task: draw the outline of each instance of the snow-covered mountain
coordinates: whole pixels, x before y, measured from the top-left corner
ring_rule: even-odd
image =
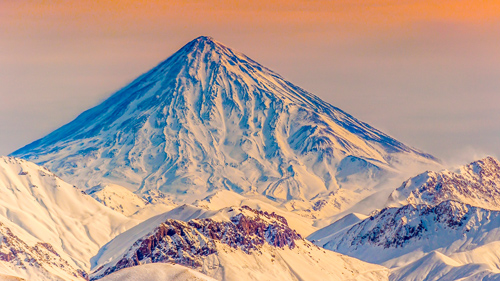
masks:
[[[101,247],[115,236],[140,222],[128,218],[104,206],[80,190],[62,180],[45,168],[24,160],[12,157],[0,157],[0,225],[3,242],[0,247],[0,272],[9,275],[17,275],[27,279],[40,280],[75,280],[83,277],[90,268],[90,258],[96,254]]]
[[[453,171],[445,170],[438,172],[427,171],[407,180],[389,196],[388,207],[375,212],[364,218],[358,214],[349,214],[330,225],[311,234],[308,238],[317,245],[370,262],[384,265],[392,268],[390,280],[454,280],[462,278],[466,280],[500,280],[500,257],[497,253],[500,243],[500,162],[492,157],[488,157],[458,168]]]
[[[465,203],[487,209],[500,210],[500,162],[492,157],[487,157],[463,166],[455,171],[444,170],[439,172],[428,171],[407,180],[389,196],[388,206],[399,206],[407,204],[421,204],[436,205],[444,201],[451,200]]]
[[[199,37],[186,45],[166,60],[113,95],[101,104],[83,113],[71,122],[48,135],[16,151],[12,154],[46,166],[66,180],[82,188],[90,188],[99,184],[114,183],[141,193],[151,190],[162,190],[188,202],[204,198],[215,190],[224,189],[242,193],[261,194],[280,202],[291,202],[287,207],[311,212],[311,217],[324,207],[330,213],[339,211],[373,192],[372,188],[386,176],[394,174],[410,164],[437,164],[432,156],[411,148],[287,81],[278,74],[209,37]]]
[[[453,201],[445,201],[436,206],[420,205],[407,205],[400,208],[387,208],[345,230],[338,232],[328,242],[324,241],[323,247],[367,261],[382,264],[395,258],[410,254],[414,257],[437,250],[447,255],[453,253],[472,249],[487,243],[500,240],[500,212],[488,210]]]
[[[304,216],[288,211],[275,202],[259,195],[251,196],[243,196],[234,192],[226,190],[222,190],[214,193],[201,200],[198,200],[193,203],[194,206],[208,210],[219,210],[224,208],[236,206],[237,207],[247,206],[253,209],[270,213],[275,213],[280,216],[284,217],[287,221],[289,226],[303,236],[307,236],[318,229],[313,226],[314,220]]]
[[[409,204],[399,208],[386,208],[351,226],[338,231],[332,235],[317,239],[315,243],[325,248],[370,262],[383,265],[392,269],[391,280],[453,280],[460,277],[469,280],[496,280],[500,277],[500,256],[498,252],[500,245],[500,211],[489,210],[454,201],[445,201],[435,206],[423,204],[419,205]]]
[[[336,253],[324,250],[303,239],[297,232],[288,227],[287,221],[282,217],[275,214],[255,210],[245,206],[224,208],[218,211],[205,210],[185,205],[159,216],[152,218],[120,235],[104,246],[97,256],[93,258],[93,270],[90,280],[96,280],[123,269],[147,263],[174,263],[186,266],[219,280],[387,280],[389,272],[386,268],[370,264]]]

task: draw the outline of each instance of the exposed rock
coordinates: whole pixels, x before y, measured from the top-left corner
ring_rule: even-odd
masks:
[[[49,276],[55,271],[61,271],[77,279],[79,278],[87,280],[88,276],[86,272],[82,270],[73,268],[69,263],[60,256],[50,244],[41,242],[37,243],[33,246],[30,246],[13,233],[9,228],[2,223],[0,223],[0,233],[1,237],[0,248],[0,261],[9,263],[11,267],[20,269],[21,271],[25,270],[29,267],[38,268],[44,275]]]
[[[105,265],[95,270],[91,280],[96,280],[121,269],[146,263],[175,263],[194,268],[200,268],[203,263],[203,257],[217,253],[216,243],[226,244],[235,249],[239,249],[248,254],[259,249],[266,243],[272,246],[282,248],[287,247],[292,249],[296,246],[295,240],[303,238],[295,231],[289,228],[286,219],[274,213],[254,210],[245,205],[236,210],[230,209],[234,214],[228,221],[217,221],[211,218],[197,219],[186,222],[168,219],[146,236],[136,241],[129,251],[112,266]]]
[[[484,208],[496,210],[500,210],[500,162],[492,157],[487,157],[464,166],[455,172],[445,170],[438,172],[428,171],[406,181],[390,195],[388,205],[393,206],[400,204],[421,204],[436,205],[448,200],[452,200]]]
[[[332,250],[361,259],[368,262],[383,263],[389,260],[400,257],[412,252],[427,253],[436,250],[442,251],[446,254],[473,249],[479,245],[498,240],[498,233],[500,233],[500,212],[488,210],[453,201],[445,201],[436,206],[410,204],[399,208],[385,208],[351,227],[338,232],[326,241],[321,242],[324,248]]]

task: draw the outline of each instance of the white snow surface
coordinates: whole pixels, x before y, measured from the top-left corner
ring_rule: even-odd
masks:
[[[218,258],[219,270],[210,272],[216,279],[221,280],[235,281],[242,280],[302,280],[306,281],[339,280],[388,280],[389,271],[384,267],[366,263],[356,259],[330,251],[325,250],[318,248],[306,241],[302,240],[297,243],[297,248],[293,249],[283,248],[285,249],[273,248],[269,245],[265,245],[260,253],[254,252],[250,254],[246,254],[240,250],[235,250],[226,245],[219,245]]]
[[[368,216],[361,214],[354,213],[350,213],[328,226],[320,229],[308,236],[307,239],[313,242],[318,245],[321,245],[323,241],[330,241],[330,238],[337,233],[367,218]]]
[[[500,272],[498,268],[498,263],[494,264],[489,264],[481,262],[470,262],[462,263],[455,260],[436,251],[434,251],[427,254],[421,258],[407,265],[398,268],[391,271],[390,280],[393,281],[399,280],[416,281],[432,281],[436,280],[445,281],[453,281],[457,280],[466,281],[485,281],[500,280]]]
[[[28,281],[25,279],[20,277],[9,275],[0,274],[0,281]]]
[[[178,206],[168,198],[164,198],[155,194],[144,194],[140,196],[126,188],[115,184],[101,184],[87,190],[87,193],[95,199],[106,206],[116,211],[123,213],[124,215],[137,220],[143,221],[151,217],[168,211]]]
[[[18,150],[12,154],[46,166],[67,181],[84,188],[110,183],[117,184],[141,193],[151,190],[160,190],[188,203],[204,198],[217,190],[231,190],[238,193],[260,194],[279,202],[292,202],[287,207],[318,218],[323,207],[330,214],[344,210],[361,199],[372,194],[378,183],[407,169],[408,164],[436,165],[434,157],[407,146],[289,82],[279,75],[242,54],[227,47],[209,37],[199,37],[99,105],[83,113],[71,122],[43,138]]]
[[[126,216],[130,216],[142,209],[148,204],[145,200],[126,188],[115,184],[100,184],[86,191],[88,194],[101,203],[110,208],[114,210],[122,213]]]
[[[175,264],[153,263],[155,264],[146,264],[129,268],[126,268],[100,279],[102,281],[137,281],[141,280],[156,281],[215,281],[215,279],[183,266]]]
[[[24,160],[12,157],[0,157],[0,222],[5,224],[12,232],[31,247],[40,242],[49,243],[59,255],[75,268],[86,271],[90,270],[90,258],[96,254],[101,247],[115,236],[135,225],[139,222],[128,218],[104,206],[80,190],[62,180],[45,168]]]

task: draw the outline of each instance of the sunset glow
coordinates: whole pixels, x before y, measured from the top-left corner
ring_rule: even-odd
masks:
[[[483,96],[476,103],[497,98],[498,79],[492,79],[500,64],[498,33],[500,29],[500,1],[391,1],[187,1],[62,1],[0,1],[0,61],[4,69],[1,78],[2,95],[10,97],[0,107],[6,119],[15,114],[8,111],[23,105],[43,103],[48,109],[55,103],[66,103],[66,108],[46,116],[51,122],[38,126],[42,131],[25,133],[32,139],[60,125],[84,109],[94,104],[167,57],[187,42],[200,35],[209,35],[260,61],[326,100],[346,109],[404,139],[415,141],[414,145],[437,151],[426,143],[424,135],[456,127],[449,117],[442,119],[442,124],[423,125],[417,121],[435,113],[423,114],[434,107],[441,108],[450,95],[455,95],[452,107],[444,107],[457,118],[467,119],[475,129],[493,120],[492,116],[475,122],[479,115],[460,117],[468,111],[495,112],[499,109],[490,103],[478,104],[476,109],[469,107],[471,94]],[[417,107],[404,110],[386,104],[387,98],[396,103],[411,100]],[[402,116],[410,123],[417,122],[412,128],[422,128],[426,133],[395,123],[394,116]],[[393,113],[366,110],[374,103],[387,105]],[[26,114],[48,114],[35,107]],[[9,134],[27,126],[4,128]],[[500,139],[494,132],[488,138]],[[11,143],[6,150],[13,149],[15,145]],[[471,146],[469,141],[459,145]]]

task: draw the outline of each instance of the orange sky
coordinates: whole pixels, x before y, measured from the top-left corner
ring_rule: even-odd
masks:
[[[336,27],[340,24],[353,27],[364,28],[405,25],[413,22],[430,21],[465,22],[476,24],[483,24],[499,20],[500,8],[500,1],[486,0],[476,1],[466,0],[417,0],[413,1],[397,0],[378,0],[324,1],[320,0],[298,1],[273,0],[263,1],[164,1],[160,0],[148,1],[129,0],[113,1],[25,1],[21,0],[13,1],[2,1],[2,21],[8,21],[13,27],[10,32],[27,32],[49,28],[56,32],[67,30],[83,32],[94,30],[107,34],[130,32],[143,32],[147,29],[160,30],[175,27],[191,27],[202,24],[214,27],[229,24],[245,27],[268,27],[273,24],[282,25],[290,25],[294,27],[313,25],[320,25],[324,28]]]
[[[5,154],[60,126],[166,58],[187,42],[200,35],[208,35],[244,53],[281,74],[289,80],[403,141],[433,153],[451,154],[466,147],[479,147],[482,151],[500,153],[500,121],[500,89],[500,37],[500,0],[343,0],[325,1],[321,0],[215,1],[161,1],[57,0],[50,1],[0,0],[0,154]],[[440,142],[429,138],[438,136],[444,140]]]

